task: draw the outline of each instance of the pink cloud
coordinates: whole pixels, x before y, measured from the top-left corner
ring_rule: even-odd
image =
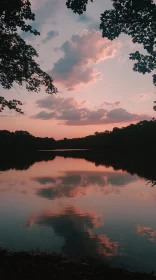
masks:
[[[39,108],[43,109],[47,109],[50,111],[42,111],[37,114],[33,118],[45,120],[57,120],[66,125],[71,126],[93,125],[102,124],[111,124],[128,122],[134,122],[144,120],[150,120],[151,116],[141,114],[141,115],[128,112],[125,108],[118,108],[119,102],[112,103],[113,107],[108,110],[102,107],[104,103],[102,103],[99,107],[95,108],[90,108],[86,106],[83,102],[79,103],[73,98],[66,98],[51,96],[49,96],[36,102]],[[110,105],[111,103],[105,102]]]
[[[119,106],[121,102],[119,101],[115,102],[103,102],[101,105],[101,107],[113,108],[111,109],[118,107],[119,107]]]
[[[101,73],[97,69],[93,68],[93,65],[98,63],[107,59],[111,59],[117,55],[119,50],[120,46],[119,42],[111,41],[107,39],[102,37],[100,32],[95,30],[84,30],[81,35],[76,34],[72,36],[70,40],[64,42],[60,49],[64,54],[62,58],[55,63],[53,68],[49,72],[55,81],[65,86],[69,90],[74,90],[81,85],[86,84],[93,83],[97,81],[101,77]]]
[[[151,227],[143,226],[138,225],[136,229],[138,235],[139,234],[141,236],[146,236],[148,237],[150,241],[155,242],[156,242],[156,230],[153,230]]]

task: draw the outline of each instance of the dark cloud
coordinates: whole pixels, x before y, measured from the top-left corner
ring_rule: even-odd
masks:
[[[69,175],[60,178],[62,182],[63,185],[66,186],[79,186],[77,185],[81,184],[81,175],[78,174],[74,175],[68,174]]]
[[[127,173],[116,173],[112,174],[112,175],[108,177],[108,181],[107,182],[113,186],[125,186],[129,184],[130,183],[134,182],[134,181],[138,180],[138,177],[135,175],[133,175],[133,176]]]
[[[42,40],[43,45],[45,43],[46,43],[59,35],[59,32],[54,30],[52,30],[48,32],[45,39]]]
[[[77,209],[72,207],[68,207],[59,213],[48,213],[44,212],[37,216],[32,217],[29,219],[28,226],[32,226],[34,224],[41,226],[51,227],[56,235],[61,237],[64,239],[64,243],[61,249],[64,254],[69,256],[73,256],[78,258],[86,256],[93,256],[91,257],[103,256],[108,257],[117,255],[118,243],[114,241],[110,241],[110,240],[106,235],[102,235],[93,233],[94,228],[99,227],[103,225],[103,220],[100,225],[99,217],[88,213],[82,213]]]
[[[51,200],[60,198],[61,197],[76,197],[79,191],[78,187],[81,186],[81,177],[79,174],[73,175],[75,174],[67,174],[64,176],[55,178],[56,181],[48,187],[39,189],[37,192],[37,195],[41,197],[47,198]]]
[[[58,115],[58,119],[68,121],[66,120],[71,121],[79,121],[81,118],[81,111],[79,110],[71,109],[70,112],[67,110],[63,110],[61,114],[60,115],[59,117]]]
[[[81,14],[83,15],[79,15],[78,18],[78,22],[84,22],[84,23],[88,22],[93,21],[93,18],[86,14]]]
[[[108,124],[130,122],[145,120],[150,120],[152,116],[144,115],[134,114],[127,111],[123,108],[115,108],[121,105],[119,101],[112,103],[106,102],[102,103],[99,109],[92,109],[85,107],[85,102],[79,103],[73,98],[66,98],[51,96],[49,96],[41,100],[38,100],[36,103],[38,107],[43,109],[47,109],[50,111],[42,111],[34,116],[32,117],[38,119],[47,120],[51,119],[63,121],[64,125],[75,126],[104,124]],[[105,108],[102,108],[103,106],[107,107],[107,111]],[[108,110],[108,107],[112,108]]]
[[[55,183],[55,179],[52,177],[38,177],[33,179],[35,180],[33,181],[36,181],[41,184],[46,185],[44,184]]]
[[[50,112],[50,113],[43,111],[40,112],[34,116],[34,118],[39,119],[48,120],[52,119],[56,116],[55,112]]]
[[[111,102],[103,102],[102,105],[103,106],[114,108],[114,107],[118,107],[121,103],[122,102],[118,101],[113,103]]]
[[[113,106],[119,106],[120,105],[120,101],[116,101],[118,102],[113,103]]]
[[[91,121],[97,121],[102,118],[103,118],[103,117],[107,111],[104,109],[98,109],[93,111],[88,112],[88,120]]]
[[[53,94],[52,96],[48,96],[43,99],[36,101],[37,106],[44,109],[54,110],[54,111],[58,110],[60,111],[64,110],[68,110],[79,107],[81,104],[78,103],[73,97],[69,98],[55,97]]]
[[[85,27],[89,30],[94,30],[102,32],[100,30],[100,22],[99,22],[95,20],[90,16],[86,13],[81,14],[83,15],[75,15],[75,14],[73,15],[77,17],[77,21],[85,24],[86,25]]]
[[[136,114],[129,113],[129,112],[122,108],[116,108],[118,109],[109,110],[111,111],[107,112],[107,118],[106,122],[110,123],[114,123],[114,121],[118,123],[119,122],[127,121],[131,121],[138,120],[138,117],[140,120],[140,116]],[[142,120],[142,117],[141,118]]]
[[[88,25],[88,29],[91,30],[93,29],[94,30],[100,31],[100,22],[93,21]]]
[[[33,28],[38,30],[40,33],[42,26],[46,23],[47,19],[49,23],[49,20],[53,25],[54,21],[54,18],[61,7],[61,9],[65,9],[65,0],[49,0],[45,1],[41,0],[36,1],[40,4],[38,6],[35,10],[35,22],[30,22],[30,24]],[[36,37],[29,32],[22,32],[21,35],[23,39],[29,38],[33,39]]]
[[[84,176],[82,180],[82,185],[83,187],[87,187],[91,186],[96,185],[99,187],[103,187],[107,185],[106,179],[105,179],[104,175],[97,172],[92,172],[92,174],[86,174],[85,176],[83,175]]]
[[[105,38],[102,38],[101,33],[95,30],[86,30],[80,35],[76,34],[72,36],[70,40],[64,42],[60,48],[63,53],[63,57],[58,60],[54,65],[52,69],[48,71],[51,76],[56,80],[54,81],[63,85],[67,90],[72,91],[78,87],[83,84],[87,84],[95,82],[102,75],[98,70],[93,68],[92,65],[100,61],[113,58],[117,55],[119,48],[120,44],[114,41],[111,41]]]
[[[63,195],[61,195],[60,190],[58,188],[54,188],[46,187],[48,188],[43,188],[38,191],[37,194],[38,196],[46,198],[52,200],[58,198],[63,197]]]

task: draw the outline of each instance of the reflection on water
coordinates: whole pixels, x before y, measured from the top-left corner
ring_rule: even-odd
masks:
[[[72,206],[64,209],[57,213],[46,211],[37,216],[31,216],[28,223],[28,226],[31,227],[35,224],[42,226],[52,227],[56,235],[63,237],[64,241],[64,244],[62,248],[63,253],[70,256],[74,257],[76,252],[76,257],[89,256],[96,256],[100,255],[109,256],[113,256],[117,255],[118,242],[113,242],[105,235],[99,234],[95,234],[94,231],[95,228],[99,228],[103,226],[103,219],[99,219],[95,214],[89,213],[81,213],[79,209],[77,209]]]
[[[150,238],[148,239],[153,242],[156,242],[156,230],[154,230],[150,227],[141,226],[137,226],[137,233],[142,236],[146,236]]]
[[[146,185],[147,181],[135,175],[131,175],[126,172],[121,170],[115,171],[112,167],[98,166],[84,159],[72,158],[65,158],[58,156],[53,157],[53,160],[44,161],[40,155],[36,163],[32,160],[30,166],[21,170],[9,169],[1,167],[1,170],[8,170],[0,173],[0,247],[6,247],[12,249],[23,249],[25,250],[36,249],[61,252],[66,255],[79,258],[85,256],[90,256],[107,259],[112,264],[116,266],[124,266],[136,270],[142,270],[151,271],[156,269],[155,261],[156,255],[156,224],[155,220],[156,206],[156,197],[155,188]]]
[[[37,193],[39,196],[44,197],[50,199],[54,199],[62,197],[73,197],[78,196],[87,195],[90,190],[97,191],[97,189],[104,194],[115,193],[120,193],[120,188],[118,188],[138,179],[138,176],[131,176],[130,174],[122,173],[118,173],[103,171],[84,171],[78,170],[80,171],[71,171],[65,172],[63,176],[55,177],[56,178],[50,177],[37,177],[33,179],[43,186],[39,189]]]

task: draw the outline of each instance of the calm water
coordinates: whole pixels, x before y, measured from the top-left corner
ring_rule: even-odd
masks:
[[[54,160],[37,162],[31,166],[26,170],[14,170],[2,171],[0,174],[0,247],[6,247],[10,249],[27,250],[39,248],[41,250],[61,252],[72,257],[90,256],[97,257],[106,258],[112,265],[125,267],[134,270],[149,271],[156,270],[156,189],[146,185],[147,181],[135,175],[131,175],[121,170],[117,171],[110,167],[100,166],[96,167],[94,164],[83,159],[79,159],[65,158],[57,156]]]

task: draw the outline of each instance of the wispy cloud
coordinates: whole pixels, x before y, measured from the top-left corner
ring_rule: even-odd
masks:
[[[42,27],[46,22],[47,20],[53,24],[57,13],[58,13],[60,9],[66,9],[65,4],[65,0],[31,0],[32,7],[35,13],[35,22],[30,22],[31,26],[35,29],[36,29],[40,32],[42,28]],[[22,32],[22,34],[21,34],[24,39],[29,38],[33,39],[36,37],[31,34],[32,33],[26,32]]]
[[[143,101],[152,100],[150,99],[155,98],[155,94],[150,92],[148,93],[140,93],[131,98],[130,100],[135,101],[140,101],[138,102]]]
[[[86,22],[84,23],[88,22],[93,21],[92,17],[86,14],[81,14],[83,15],[78,15],[78,17],[77,21],[80,22]]]
[[[55,30],[50,30],[52,31],[47,32],[46,36],[42,41],[43,44],[46,43],[56,37],[59,36],[59,32]]]
[[[116,101],[118,102],[104,102],[100,105],[103,107],[107,107],[108,109],[108,107],[113,108],[118,107],[120,105],[120,101]]]

